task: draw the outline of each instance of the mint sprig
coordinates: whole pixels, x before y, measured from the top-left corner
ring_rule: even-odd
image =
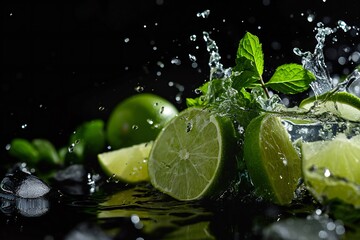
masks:
[[[264,56],[261,44],[258,37],[248,32],[247,32],[239,43],[235,61],[236,65],[232,69],[231,76],[223,79],[213,79],[198,88],[202,91],[202,96],[194,99],[190,98],[186,100],[188,107],[193,106],[205,106],[210,104],[216,107],[223,105],[223,101],[227,101],[231,100],[231,104],[239,105],[235,108],[252,109],[258,105],[253,103],[256,96],[250,92],[253,89],[262,88],[267,98],[270,98],[268,88],[281,93],[288,94],[296,94],[305,91],[310,87],[310,83],[315,80],[315,76],[309,71],[303,68],[300,64],[292,63],[282,65],[277,68],[269,81],[265,82],[263,78],[264,66]],[[222,80],[223,84],[219,84]]]
[[[302,92],[306,90],[310,87],[310,82],[315,81],[315,76],[309,71],[305,69],[300,65],[295,63],[285,64],[278,67],[273,75],[267,83],[265,84],[262,77],[264,66],[264,57],[261,44],[257,36],[247,32],[244,37],[240,41],[237,53],[236,65],[233,69],[232,78],[237,89],[240,87],[243,88],[254,88],[256,82],[261,85],[268,96],[267,87],[271,88],[276,91],[286,94],[294,94]]]

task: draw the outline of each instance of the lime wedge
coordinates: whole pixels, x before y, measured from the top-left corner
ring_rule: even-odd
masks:
[[[148,142],[127,147],[111,151],[98,154],[98,160],[102,169],[108,176],[113,177],[127,183],[136,183],[145,181],[149,181],[148,170],[148,157],[152,146],[152,142]]]
[[[360,208],[360,135],[348,138],[342,133],[336,136],[333,140],[312,142],[305,142],[301,144],[301,149],[302,155],[304,180],[310,191],[318,201],[323,202],[334,199],[339,199],[356,207]]]
[[[148,166],[150,179],[153,186],[160,191],[169,195],[178,200],[192,200],[215,196],[228,188],[230,183],[236,174],[236,168],[237,164],[233,153],[235,152],[235,132],[232,122],[226,118],[211,114],[208,110],[204,110],[199,108],[187,108],[167,124],[155,141],[150,154]]]
[[[312,97],[305,99],[300,103],[299,107],[307,109],[313,108],[314,114],[321,114],[327,112],[333,113],[338,116],[351,121],[360,121],[360,98],[354,95],[347,92],[336,92],[334,93],[330,92],[324,94],[317,97]]]
[[[301,161],[298,154],[293,146],[288,133],[282,124],[279,117],[269,114],[263,114],[253,119],[246,129],[244,143],[244,159],[251,179],[255,188],[256,195],[260,196],[269,201],[282,205],[290,204],[294,197],[294,193],[301,177]]]

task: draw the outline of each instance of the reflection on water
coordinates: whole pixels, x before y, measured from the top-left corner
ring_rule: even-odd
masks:
[[[212,213],[208,211],[198,203],[181,202],[173,200],[145,186],[136,186],[136,187],[115,193],[104,202],[100,204],[97,216],[104,223],[118,219],[129,219],[134,228],[140,230],[143,234],[164,239],[175,239],[182,235],[182,239],[215,239],[210,233],[208,228]]]

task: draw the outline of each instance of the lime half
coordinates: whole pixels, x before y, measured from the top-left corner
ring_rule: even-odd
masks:
[[[251,179],[255,188],[255,193],[265,199],[280,205],[287,205],[293,200],[295,191],[301,176],[301,161],[298,154],[293,146],[288,133],[282,124],[279,117],[269,114],[264,114],[253,119],[248,126],[245,132],[244,149],[244,159]]]
[[[345,202],[353,205],[358,208],[360,207],[360,135],[348,139],[344,134],[340,133],[333,140],[302,143],[301,148],[302,155],[304,180],[309,190],[318,201],[323,202],[328,200],[339,199]]]
[[[335,115],[351,121],[360,121],[360,98],[354,95],[347,92],[334,92],[336,93],[329,92],[331,93],[326,93],[317,97],[312,97],[305,99],[300,103],[300,107],[308,110],[312,108],[315,114],[321,114],[327,112],[333,113]]]
[[[134,183],[146,181],[149,181],[148,170],[148,159],[152,145],[152,141],[147,143],[144,143],[111,151],[98,154],[98,159],[99,163],[103,170],[108,176],[113,177],[127,183]]]
[[[236,173],[236,161],[233,153],[235,149],[235,133],[232,122],[229,119],[212,114],[208,110],[204,110],[199,108],[187,108],[167,124],[155,141],[149,159],[148,166],[150,179],[153,186],[160,191],[169,195],[178,200],[193,200],[218,195],[222,190],[226,190]]]

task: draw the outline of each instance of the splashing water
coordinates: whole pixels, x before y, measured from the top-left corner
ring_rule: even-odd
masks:
[[[231,75],[231,68],[225,69],[223,67],[222,63],[220,62],[221,58],[218,47],[215,41],[210,38],[209,33],[204,31],[203,34],[203,38],[205,42],[207,47],[207,51],[209,52],[210,56],[209,60],[210,74],[210,80],[217,78],[221,78],[228,77]]]
[[[316,96],[318,96],[335,88],[333,79],[331,78],[326,66],[324,59],[323,49],[325,44],[326,37],[336,32],[340,29],[346,32],[352,29],[357,29],[348,25],[343,21],[339,20],[336,27],[334,28],[325,27],[323,23],[319,22],[314,30],[317,30],[315,37],[317,41],[317,44],[313,53],[309,52],[303,52],[298,48],[294,48],[294,53],[302,58],[302,63],[304,68],[310,71],[315,75],[316,78],[317,79],[310,84],[311,88]]]

